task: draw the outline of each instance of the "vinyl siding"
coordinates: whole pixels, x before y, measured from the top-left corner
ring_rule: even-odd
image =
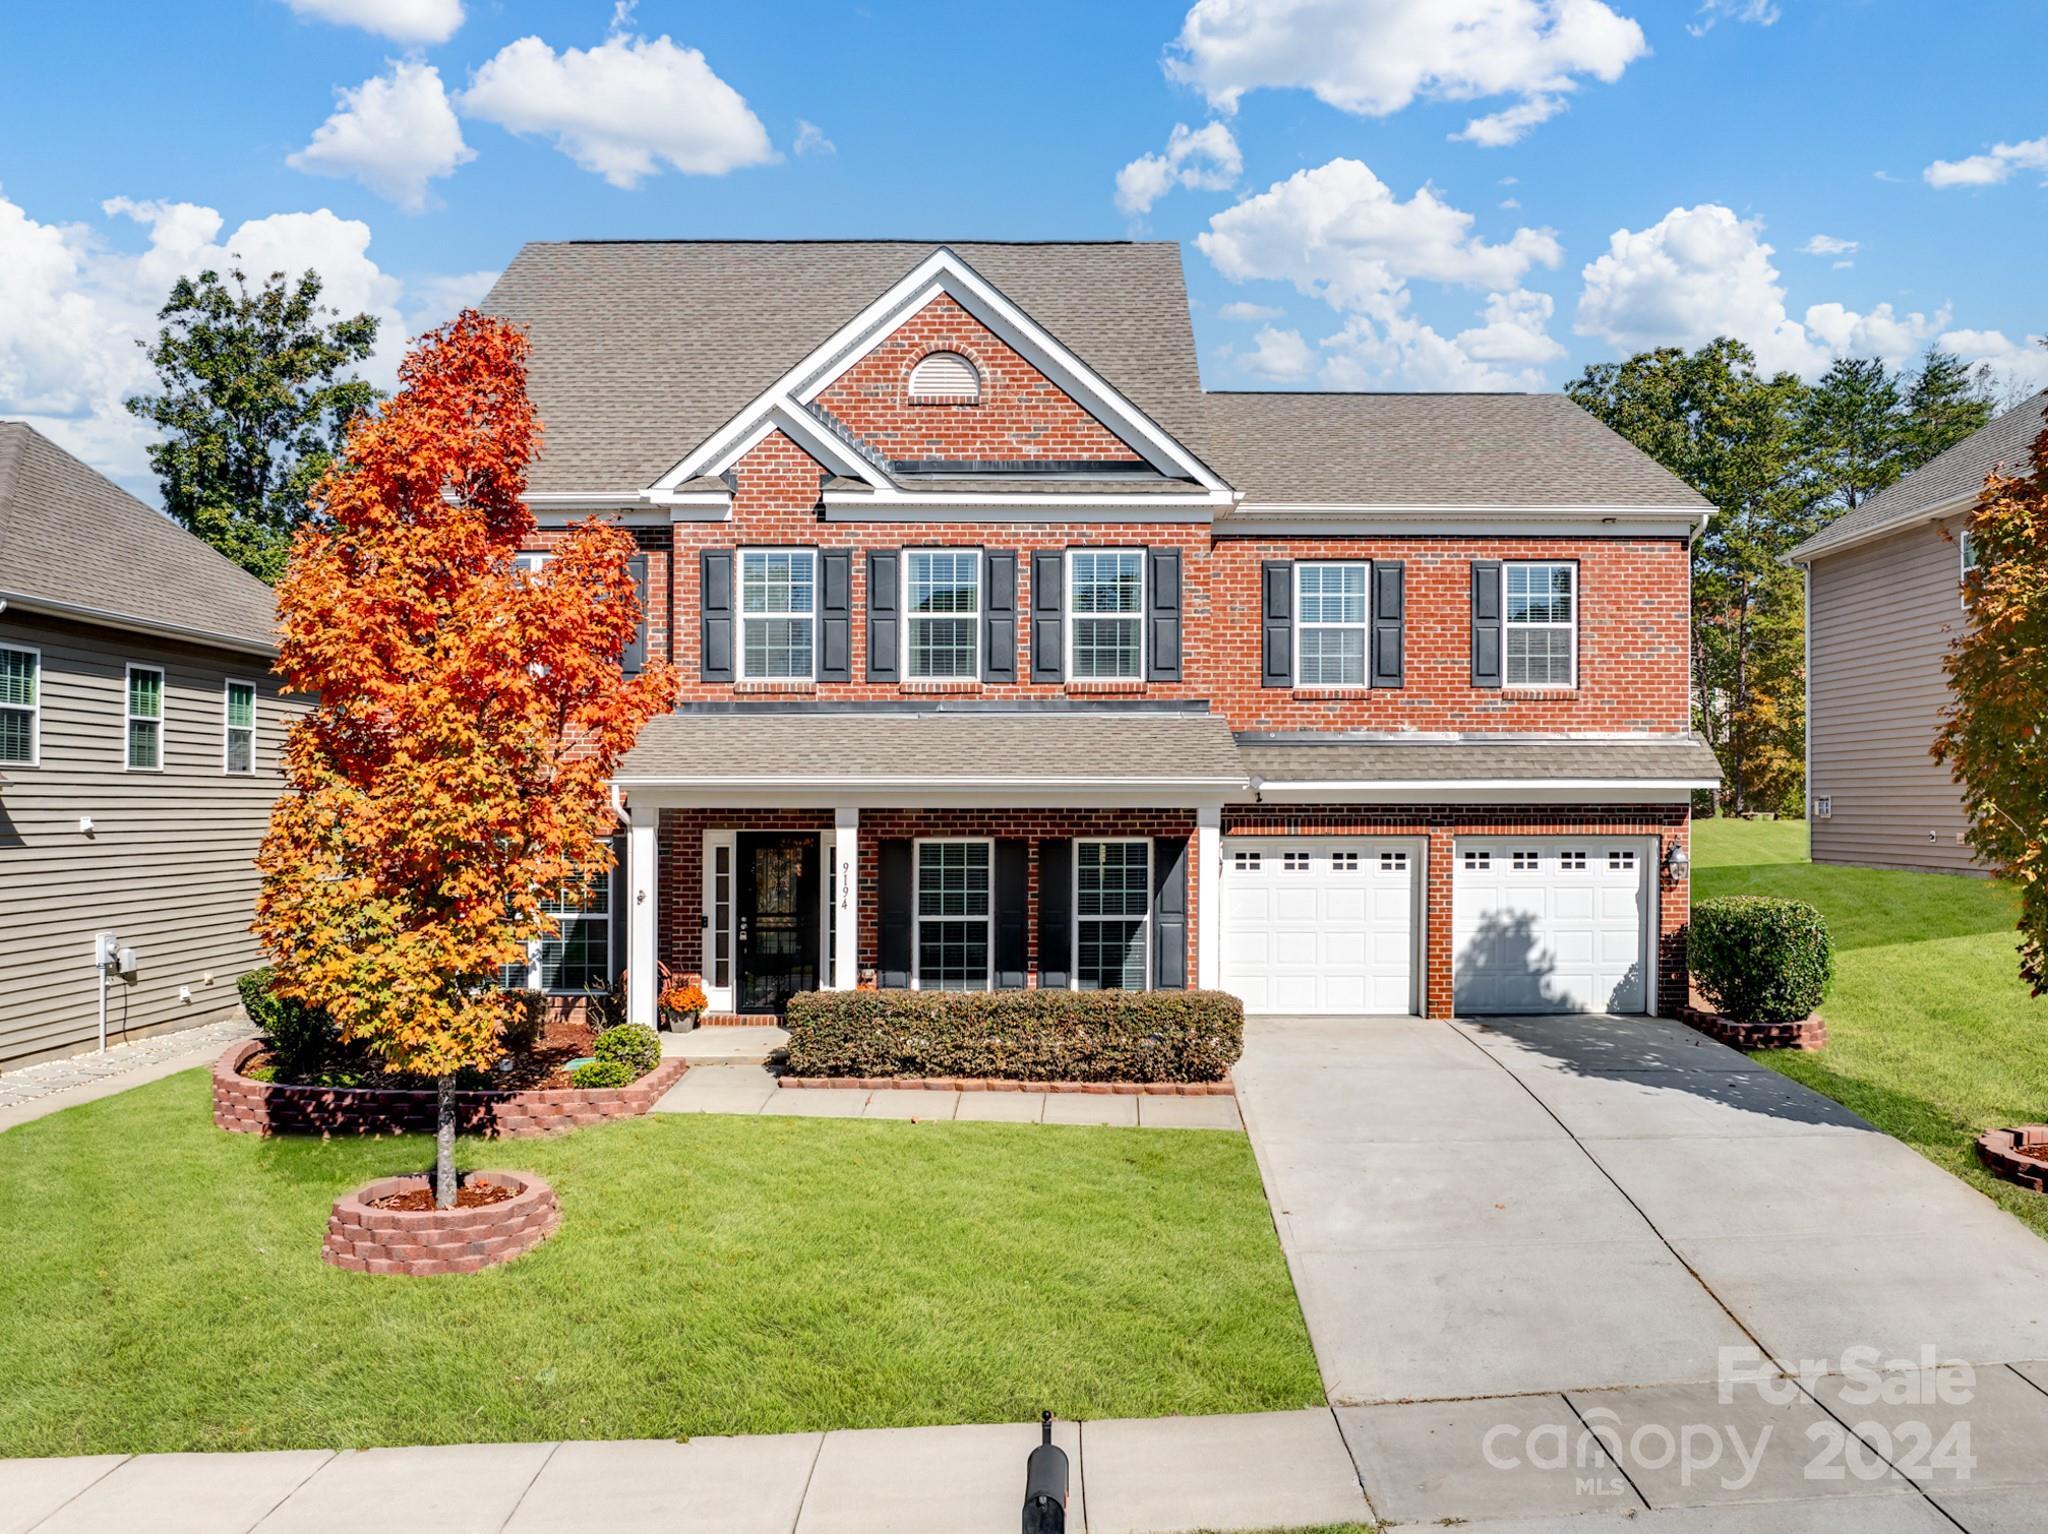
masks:
[[[1958,788],[1928,752],[1949,694],[1941,659],[1960,624],[1959,551],[1935,523],[1925,523],[1863,546],[1819,558],[1811,565],[1809,723],[1811,760],[1808,794],[1832,797],[1832,817],[1811,820],[1811,855],[1816,861],[1982,874],[1958,838],[1965,825]]]
[[[281,781],[279,763],[284,734],[303,705],[280,698],[265,659],[16,613],[0,616],[0,643],[23,643],[41,651],[40,761],[37,766],[0,768],[0,1066],[90,1049],[96,1041],[98,989],[91,951],[96,932],[112,931],[140,953],[137,977],[107,981],[109,1037],[114,1039],[216,1020],[239,1007],[233,981],[261,958],[249,929],[257,883],[253,860]],[[125,677],[130,663],[164,670],[163,771],[125,770]],[[257,690],[255,773],[224,773],[225,680],[254,682]],[[94,822],[90,836],[78,829],[84,815]]]

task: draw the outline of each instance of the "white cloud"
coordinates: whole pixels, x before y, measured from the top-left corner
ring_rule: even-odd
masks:
[[[497,270],[479,270],[465,273],[431,275],[413,278],[406,285],[405,317],[410,334],[417,335],[448,321],[463,310],[478,306],[502,273]]]
[[[2041,335],[2028,335],[2018,342],[2012,341],[2000,330],[1956,329],[1943,332],[1935,343],[1942,349],[1953,353],[1972,366],[1988,363],[2003,381],[2034,391],[2048,387],[2048,350]]]
[[[563,154],[618,187],[629,189],[666,166],[687,174],[715,175],[778,159],[765,128],[738,92],[714,73],[699,50],[676,45],[671,39],[615,34],[595,48],[555,51],[535,35],[508,44],[480,68],[459,100],[463,114],[495,123],[515,133],[548,135]]]
[[[2005,183],[2016,169],[2048,171],[2048,135],[2034,140],[1995,144],[1989,152],[1954,161],[1935,160],[1923,170],[1923,180],[1936,189]]]
[[[463,0],[284,0],[294,12],[304,17],[357,27],[409,46],[444,43],[458,30],[464,19]]]
[[[450,175],[475,155],[466,144],[436,68],[417,61],[394,62],[390,72],[337,92],[340,106],[315,132],[309,145],[287,157],[288,165],[313,174],[354,179],[409,212],[425,207],[429,180]]]
[[[1233,135],[1225,124],[1212,121],[1197,131],[1178,123],[1172,128],[1165,154],[1148,153],[1127,164],[1116,176],[1115,205],[1126,214],[1143,215],[1176,184],[1191,189],[1225,190],[1234,184],[1242,169],[1242,156]]]
[[[1532,129],[1566,109],[1563,97],[1553,94],[1537,94],[1528,97],[1509,108],[1471,120],[1462,130],[1448,136],[1454,140],[1464,140],[1483,148],[1505,147],[1517,142]]]
[[[1223,275],[1234,280],[1279,279],[1340,309],[1362,309],[1385,303],[1413,279],[1495,290],[1515,287],[1532,265],[1557,266],[1563,252],[1552,231],[1520,228],[1504,243],[1491,244],[1472,234],[1473,216],[1444,202],[1426,185],[1404,203],[1360,161],[1340,158],[1296,175],[1215,215],[1196,243]]]
[[[1222,318],[1235,321],[1261,321],[1279,318],[1284,312],[1281,308],[1249,302],[1238,301],[1223,305],[1218,312]]]
[[[797,123],[797,132],[792,145],[792,152],[799,156],[814,155],[836,155],[836,145],[816,124],[800,118]]]
[[[1630,352],[1663,345],[1698,346],[1724,334],[1748,343],[1762,368],[1816,375],[1837,355],[1880,356],[1895,364],[1912,355],[1947,319],[1947,312],[1899,314],[1886,302],[1863,314],[1834,301],[1810,305],[1799,320],[1787,313],[1786,294],[1757,220],[1742,220],[1723,205],[1705,204],[1695,208],[1676,208],[1648,230],[1614,232],[1607,252],[1585,267],[1575,329]]]
[[[1252,376],[1278,382],[1298,381],[1308,376],[1316,368],[1317,356],[1296,329],[1279,330],[1269,325],[1261,328],[1255,335],[1253,349],[1245,352],[1230,352],[1239,367]]]
[[[1703,0],[1698,12],[1700,20],[1689,24],[1687,30],[1695,37],[1703,36],[1721,20],[1726,19],[1769,27],[1779,21],[1781,13],[1773,0]]]
[[[1817,256],[1852,256],[1860,249],[1860,242],[1816,233],[1800,248],[1802,253]]]
[[[1398,386],[1416,389],[1490,392],[1542,389],[1546,384],[1543,365],[1564,356],[1564,349],[1545,332],[1555,303],[1548,295],[1521,290],[1488,296],[1483,324],[1447,337],[1406,313],[1351,317],[1342,330],[1320,342],[1327,354],[1319,375],[1329,388],[1358,389]]]
[[[1583,76],[1611,82],[1649,49],[1639,25],[1600,0],[1196,0],[1168,52],[1168,75],[1199,90],[1216,111],[1232,113],[1245,92],[1261,88],[1305,88],[1329,105],[1358,115],[1380,117],[1400,111],[1418,99],[1468,100],[1512,95],[1522,104],[1471,122],[1461,135],[1481,144],[1506,143],[1556,111]]]

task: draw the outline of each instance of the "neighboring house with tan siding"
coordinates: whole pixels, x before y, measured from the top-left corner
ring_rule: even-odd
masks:
[[[0,422],[0,969],[0,1067],[93,1048],[100,1020],[96,937],[110,932],[135,953],[133,973],[106,978],[107,1034],[114,1040],[216,1020],[238,1009],[235,980],[262,957],[249,929],[257,883],[253,860],[279,786],[282,738],[303,705],[277,695],[271,589],[22,423]]]
[[[1959,586],[1967,547],[1958,534],[1987,474],[2026,465],[2043,424],[2048,390],[2004,414],[1794,550],[1789,558],[1806,571],[1808,638],[1808,793],[1812,857],[1814,861],[1983,874],[1961,837],[1966,825],[1959,788],[1929,753],[1949,693],[1942,660],[1963,618]]]

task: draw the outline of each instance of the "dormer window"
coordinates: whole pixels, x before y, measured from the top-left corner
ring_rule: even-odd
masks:
[[[980,376],[973,363],[964,354],[948,351],[936,351],[922,358],[911,372],[909,389],[913,401],[923,403],[966,404],[978,403],[980,393]]]

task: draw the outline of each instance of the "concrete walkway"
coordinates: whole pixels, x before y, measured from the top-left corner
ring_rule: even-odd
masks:
[[[1835,1104],[1672,1022],[1592,1017],[1446,1023],[1409,1019],[1254,1019],[1237,1078],[1245,1116],[1329,1392],[1377,1514],[1392,1523],[1464,1520],[1743,1505],[1739,1521],[1673,1513],[1674,1528],[2048,1528],[2048,1370],[2031,1361],[2048,1358],[2048,1246],[1982,1196]],[[1956,1402],[1923,1403],[1887,1423],[1856,1399],[1854,1368],[1920,1364],[1925,1357],[1979,1365]],[[1938,1441],[1964,1423],[1981,1460],[1974,1475],[1902,1477],[1922,1430]],[[1723,1444],[1723,1464],[1697,1476],[1650,1464],[1663,1433]],[[1812,1372],[1810,1388],[1721,1386],[1744,1369]],[[1770,1445],[1739,1488],[1721,1485],[1733,1443]],[[1833,1479],[1815,1457],[1829,1438],[1869,1464]],[[1513,1447],[1557,1441],[1581,1450],[1562,1468]],[[1885,1377],[1903,1394],[1942,1378],[1896,1367]],[[1875,1500],[1851,1513],[1818,1504],[1843,1494]],[[1611,1453],[1594,1424],[1618,1436]]]
[[[0,1073],[0,1131],[79,1104],[114,1094],[196,1066],[209,1065],[229,1043],[254,1035],[256,1030],[237,1012],[232,1018],[110,1046],[104,1054],[95,1052],[37,1063]]]

